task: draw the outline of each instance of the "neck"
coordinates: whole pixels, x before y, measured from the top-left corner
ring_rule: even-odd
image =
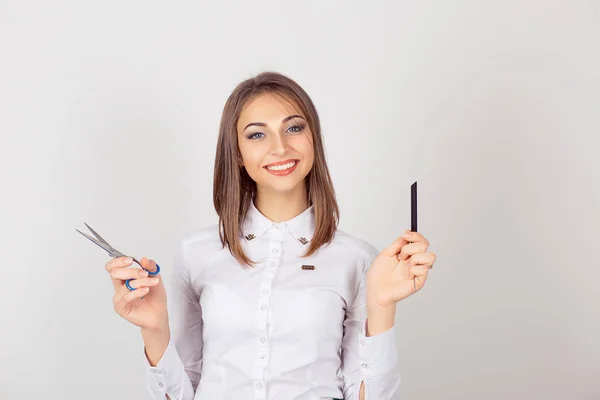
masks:
[[[308,208],[308,201],[306,191],[303,185],[299,185],[299,187],[290,192],[280,193],[282,192],[272,193],[259,190],[258,189],[254,203],[257,209],[265,216],[272,221],[277,223],[289,220],[300,214]]]

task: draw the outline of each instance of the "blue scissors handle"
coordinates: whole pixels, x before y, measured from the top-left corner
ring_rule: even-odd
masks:
[[[159,274],[160,272],[160,267],[157,263],[156,265],[157,267],[156,271],[149,271],[147,270],[142,267],[143,269],[147,271],[149,276],[155,276]],[[133,291],[137,289],[132,287],[131,288],[130,282],[134,279],[129,279],[125,281],[125,284],[128,290],[131,291]]]

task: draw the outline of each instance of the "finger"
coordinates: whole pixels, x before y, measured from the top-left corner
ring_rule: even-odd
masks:
[[[141,263],[143,268],[148,271],[151,272],[155,272],[157,269],[156,262],[145,257],[142,257],[142,259],[140,259],[140,263]]]
[[[132,264],[132,259],[128,257],[119,257],[110,259],[106,264],[105,268],[111,275],[116,270],[121,269],[125,269]],[[123,282],[119,280],[115,279],[111,277],[113,285],[116,291],[122,286]],[[135,269],[129,269],[133,271]]]
[[[402,248],[398,257],[399,261],[405,260],[412,256],[420,253],[424,253],[427,249],[427,245],[421,242],[414,242],[416,243],[411,243],[404,246]]]
[[[424,286],[428,275],[427,274],[428,269],[425,268],[424,271],[426,272],[422,275],[416,275],[413,282],[414,282],[414,287],[415,291],[421,290]]]
[[[403,247],[409,243],[405,238],[401,236],[397,239],[385,250],[385,254],[388,256],[393,257],[397,255]]]
[[[407,230],[404,235],[403,237],[404,237],[410,242],[414,242],[412,243],[418,242],[426,244],[426,246],[429,246],[429,242],[423,235],[418,232],[414,232]]]
[[[135,300],[143,297],[149,292],[149,288],[145,287],[140,289],[128,292],[120,297],[116,300],[114,305],[115,311],[120,314],[125,308],[128,304]]]
[[[414,265],[409,268],[410,273],[408,274],[412,276],[413,285],[413,289],[415,292],[419,290],[423,287],[428,276],[429,268],[423,265]]]
[[[427,266],[421,265],[415,265],[410,268],[410,270],[411,274],[415,277],[422,277],[426,278],[428,275],[429,269]]]
[[[118,267],[111,270],[110,274],[112,279],[116,280],[120,280],[135,279],[148,277],[148,272],[144,270],[139,268]]]
[[[116,258],[112,258],[105,264],[105,268],[109,273],[115,268],[121,267],[125,267],[130,266],[133,260],[129,257],[118,257]]]
[[[146,287],[155,286],[159,283],[160,279],[157,277],[152,277],[148,278],[142,278],[133,280],[128,284],[137,291],[137,289]]]
[[[431,269],[436,258],[435,254],[430,252],[425,252],[421,253],[418,253],[411,256],[408,260],[409,266],[420,265],[426,266],[429,269]]]

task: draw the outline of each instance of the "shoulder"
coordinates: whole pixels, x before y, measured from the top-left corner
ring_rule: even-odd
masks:
[[[182,247],[187,248],[197,246],[210,245],[216,242],[220,243],[219,232],[219,228],[218,224],[213,224],[195,230],[182,235],[180,242]]]
[[[338,229],[331,244],[335,249],[349,255],[355,259],[364,260],[368,266],[371,262],[379,253],[378,249],[369,242],[364,239],[358,237],[350,234],[342,230]]]
[[[186,233],[180,236],[178,251],[180,257],[187,261],[195,259],[199,257],[206,259],[222,250],[223,248],[219,235],[219,228],[218,224],[212,224]]]

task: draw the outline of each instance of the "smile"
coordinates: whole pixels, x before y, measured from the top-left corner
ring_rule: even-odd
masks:
[[[276,163],[268,165],[264,167],[270,173],[278,176],[287,175],[295,170],[300,160],[291,160],[284,163]]]

